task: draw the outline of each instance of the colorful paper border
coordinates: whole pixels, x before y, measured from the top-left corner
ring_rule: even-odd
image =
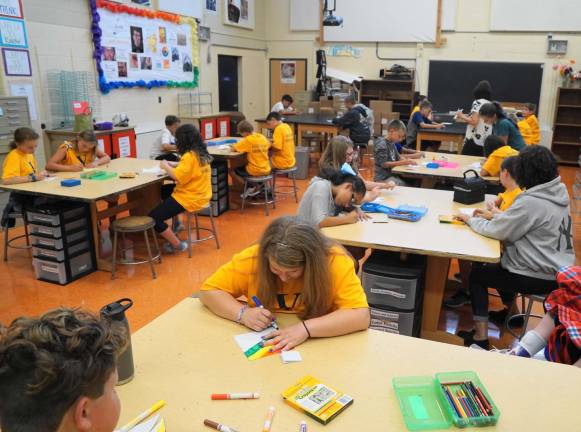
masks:
[[[0,30],[0,46],[8,47],[13,48],[17,48],[28,49],[28,37],[25,24],[23,20],[14,18],[9,18],[0,16],[0,21],[11,21],[16,22],[20,24],[22,28],[24,36],[24,45],[10,44],[4,42],[4,37]]]
[[[2,48],[2,55],[5,74],[7,76],[11,76],[28,77],[32,76],[32,68],[31,64],[29,51],[24,49],[23,49]],[[18,74],[10,73],[7,66],[6,58],[5,53],[7,51],[11,51],[22,52],[26,53],[28,62],[28,66],[30,73],[26,74]]]
[[[162,87],[178,88],[197,88],[199,81],[199,54],[197,30],[197,23],[195,19],[188,17],[184,17],[166,12],[137,8],[104,0],[90,0],[90,4],[92,16],[92,24],[91,29],[93,37],[94,49],[94,57],[99,77],[99,86],[102,93],[107,94],[113,89],[138,87],[150,89]],[[124,81],[107,81],[104,74],[101,64],[102,54],[102,47],[101,43],[102,31],[99,24],[100,20],[100,16],[98,11],[101,7],[115,13],[124,13],[144,17],[151,19],[159,19],[178,24],[189,24],[191,27],[192,49],[193,77],[192,81],[180,81],[152,80],[150,81],[140,80],[132,82]]]

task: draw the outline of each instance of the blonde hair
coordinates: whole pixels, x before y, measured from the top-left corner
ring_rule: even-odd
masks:
[[[319,162],[320,169],[328,168],[332,168],[339,171],[346,161],[348,148],[353,148],[353,143],[348,137],[339,135],[331,139],[330,143],[328,144],[323,153]]]
[[[302,301],[305,307],[303,313],[299,314],[300,319],[307,319],[324,315],[330,312],[332,307],[329,267],[329,256],[334,243],[322,234],[318,229],[296,217],[287,216],[275,220],[268,226],[259,243],[258,268],[259,283],[258,290],[258,296],[264,304],[270,307],[278,304],[277,296],[281,282],[279,278],[270,269],[270,259],[282,267],[293,269],[303,268],[303,280]]]

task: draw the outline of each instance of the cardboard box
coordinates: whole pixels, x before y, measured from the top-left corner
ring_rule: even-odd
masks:
[[[369,108],[375,112],[385,113],[389,113],[393,111],[393,102],[391,101],[375,100],[371,100]]]
[[[322,108],[324,107],[333,108],[333,100],[328,99],[326,96],[321,96],[320,99],[320,107]]]
[[[387,134],[387,125],[393,120],[400,120],[400,113],[395,112],[385,113],[378,113],[374,112],[374,135],[379,136],[379,135],[384,136]]]
[[[320,111],[321,105],[320,107],[320,102],[310,102],[307,104],[307,108],[306,113],[319,113]]]

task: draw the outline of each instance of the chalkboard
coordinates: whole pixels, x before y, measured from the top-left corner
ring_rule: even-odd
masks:
[[[434,107],[434,111],[443,112],[464,108],[465,113],[469,111],[473,99],[473,89],[480,80],[488,80],[491,84],[493,92],[493,100],[504,102],[518,102],[523,103],[530,102],[539,104],[543,71],[543,64],[539,63],[480,62],[462,61],[440,61],[432,60],[429,65],[429,73],[428,96]]]

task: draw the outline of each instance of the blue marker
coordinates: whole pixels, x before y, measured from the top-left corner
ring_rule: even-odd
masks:
[[[260,308],[264,308],[263,304],[260,301],[257,296],[252,296],[252,299],[256,306]],[[279,328],[275,320],[273,320],[271,326],[277,330],[279,330]]]

